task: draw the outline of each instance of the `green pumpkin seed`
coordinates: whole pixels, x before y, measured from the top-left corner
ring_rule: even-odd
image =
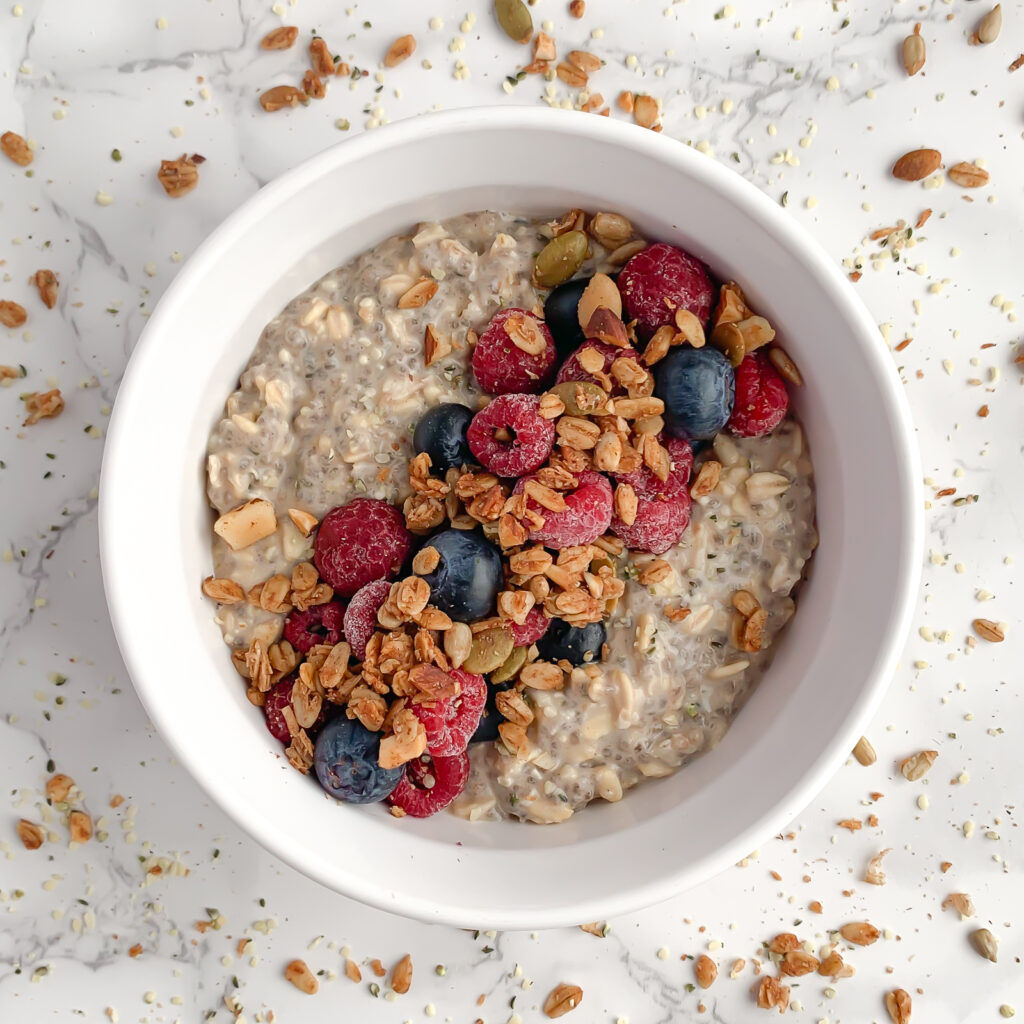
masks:
[[[586,234],[578,229],[560,235],[550,241],[537,256],[534,275],[538,284],[544,287],[552,288],[570,279],[581,267],[587,255],[588,243]]]
[[[463,663],[462,669],[475,674],[487,674],[502,666],[513,650],[514,642],[512,634],[500,626],[477,633],[474,637],[470,653]]]
[[[490,673],[490,682],[494,684],[507,682],[514,679],[526,662],[528,651],[527,647],[515,647],[504,663]]]
[[[607,406],[608,395],[600,386],[587,382],[566,381],[553,387],[550,391],[559,397],[564,405],[567,414],[574,416],[585,416],[594,415],[598,410],[603,409]],[[584,400],[587,404],[587,408],[581,408],[577,401],[578,389],[582,389]]]
[[[523,0],[495,0],[494,7],[496,17],[501,27],[509,38],[518,43],[526,43],[532,38],[533,30],[532,16]]]

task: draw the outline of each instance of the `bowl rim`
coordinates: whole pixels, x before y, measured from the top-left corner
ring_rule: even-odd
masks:
[[[901,492],[895,504],[902,514],[898,587],[891,597],[894,615],[854,705],[834,738],[804,774],[799,785],[767,800],[766,808],[729,845],[737,857],[783,827],[820,792],[845,759],[884,696],[908,632],[919,586],[924,535],[924,514],[917,490],[919,460],[909,406],[898,376],[878,339],[877,326],[840,269],[810,234],[749,180],[673,139],[629,124],[582,113],[543,108],[482,106],[419,115],[345,140],[310,158],[268,183],[221,222],[199,245],[163,294],[138,340],[119,385],[118,394],[139,378],[162,325],[224,249],[266,213],[319,177],[369,154],[399,149],[427,135],[464,131],[485,120],[491,129],[497,120],[505,131],[550,131],[591,138],[602,136],[642,157],[647,153],[729,198],[744,216],[772,234],[785,248],[803,251],[808,270],[844,320],[863,341],[863,353],[879,386],[878,400],[884,403],[895,427],[893,457],[900,473]],[[302,863],[294,848],[275,834],[258,833],[222,791],[217,779],[165,721],[161,703],[146,684],[145,658],[128,628],[131,589],[124,585],[113,504],[131,469],[118,456],[129,427],[123,404],[115,401],[103,456],[99,493],[98,529],[104,590],[117,643],[138,697],[168,747],[217,806],[254,840],[293,867],[327,887],[381,910],[459,926],[468,924],[463,913],[425,900],[397,907],[391,889],[366,880],[342,887]],[[489,923],[502,928],[529,929],[630,912],[663,901],[693,885],[694,862],[654,881],[643,879],[609,899],[596,895],[588,906],[578,906],[570,916],[564,907],[512,909]]]

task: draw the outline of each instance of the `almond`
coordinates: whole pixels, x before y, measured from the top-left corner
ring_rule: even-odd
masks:
[[[408,953],[399,960],[392,970],[391,981],[392,988],[396,993],[403,994],[407,993],[411,985],[413,970],[411,956]]]
[[[885,994],[885,1004],[890,1017],[893,1024],[909,1024],[911,1017],[912,1000],[909,994],[904,989],[896,989]]]
[[[622,299],[618,288],[614,281],[606,275],[598,273],[594,275],[583,292],[578,304],[578,319],[581,329],[586,330],[590,324],[594,315],[598,309],[610,310],[616,317],[621,319],[622,313]]]
[[[301,104],[306,105],[309,101],[309,97],[301,90],[292,86],[280,85],[267,90],[259,98],[260,104],[265,111],[272,112],[282,109],[295,107]]]
[[[277,528],[277,520],[273,505],[264,499],[253,499],[220,516],[214,524],[214,531],[234,550],[240,550],[274,533]]]
[[[12,161],[20,166],[29,166],[33,160],[33,153],[23,137],[16,133],[8,131],[0,135],[0,150]]]
[[[651,130],[657,124],[659,117],[659,108],[657,100],[647,94],[639,94],[633,97],[632,111],[636,124]]]
[[[408,34],[400,37],[393,42],[384,59],[385,66],[391,68],[396,66],[410,57],[416,48],[416,41],[414,35]]]
[[[950,167],[947,173],[951,181],[963,188],[976,188],[989,184],[990,174],[985,170],[972,163],[961,162]]]
[[[543,1013],[550,1018],[555,1018],[563,1016],[578,1007],[582,1001],[583,993],[580,986],[562,983],[555,987],[546,998],[543,1005]]]
[[[695,974],[697,982],[701,989],[707,989],[713,984],[717,977],[718,972],[718,968],[716,964],[710,957],[702,954],[697,960],[695,966]]]
[[[58,292],[58,279],[55,273],[49,270],[38,270],[32,279],[37,289],[40,299],[48,309],[52,309],[56,304]]]
[[[906,153],[897,160],[892,169],[892,176],[900,180],[909,181],[919,181],[929,176],[940,168],[942,160],[941,153],[934,149],[918,149]]]
[[[317,978],[303,960],[294,960],[285,966],[284,975],[285,979],[301,991],[311,995],[317,993],[319,986]]]
[[[840,933],[844,939],[855,945],[865,946],[873,944],[879,937],[879,929],[866,922],[856,922],[843,925],[840,929]]]
[[[997,643],[1005,640],[1005,632],[1001,625],[991,620],[979,618],[972,621],[972,625],[977,635],[988,642]]]
[[[396,306],[400,309],[406,309],[421,308],[435,295],[438,289],[438,282],[431,278],[421,278],[413,285],[399,298]]]
[[[265,50],[282,50],[290,48],[296,41],[298,34],[298,28],[294,26],[280,26],[264,36],[259,46]]]
[[[9,328],[16,328],[24,325],[27,319],[27,311],[19,304],[9,300],[0,300],[0,324]]]

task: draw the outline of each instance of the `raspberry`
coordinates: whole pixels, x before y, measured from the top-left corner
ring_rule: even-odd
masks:
[[[636,322],[638,333],[647,340],[660,326],[674,324],[675,309],[689,309],[703,324],[709,318],[713,297],[713,286],[705,266],[701,261],[679,249],[665,243],[655,243],[630,258],[619,275],[618,283],[626,315]]]
[[[630,473],[611,473],[616,483],[629,483],[641,500],[662,497],[672,497],[687,489],[693,462],[693,453],[690,444],[685,440],[659,435],[658,439],[668,452],[671,462],[668,478],[663,482],[645,465]]]
[[[691,503],[689,493],[684,489],[672,497],[664,499],[642,499],[639,503],[636,519],[629,527],[617,516],[612,519],[611,526],[612,532],[626,543],[627,548],[658,554],[664,553],[678,541],[689,524]]]
[[[762,350],[757,350],[744,358],[735,372],[735,402],[727,427],[733,434],[742,437],[757,437],[770,433],[784,418],[788,408],[789,396],[783,379]]]
[[[390,592],[391,584],[387,579],[379,579],[366,584],[357,591],[345,612],[343,623],[345,640],[349,643],[353,657],[360,661],[365,657],[366,646],[377,627],[377,612],[386,600]]]
[[[542,515],[545,521],[542,527],[532,529],[529,534],[531,540],[542,542],[545,546],[556,549],[590,543],[607,531],[612,518],[612,489],[608,479],[598,472],[586,471],[578,475],[578,485],[575,490],[563,493],[567,509],[561,512],[552,512],[528,498],[528,508]],[[525,489],[526,478],[517,482],[513,493],[520,493]]]
[[[532,393],[540,391],[549,383],[557,358],[556,349],[550,330],[540,319],[524,309],[508,308],[497,312],[479,338],[472,357],[473,369],[478,383],[485,392],[495,395],[514,393]],[[544,350],[536,354],[525,351],[513,342],[510,330],[529,344],[543,342]]]
[[[461,685],[461,693],[453,698],[446,698],[433,703],[411,704],[413,712],[423,724],[426,732],[428,752],[433,756],[446,757],[457,755],[466,749],[470,739],[479,724],[487,699],[487,683],[482,676],[459,670],[452,670],[449,674],[457,679]]]
[[[457,755],[432,757],[424,756],[409,763],[400,781],[388,798],[390,804],[404,810],[407,815],[419,818],[428,817],[448,806],[464,789],[469,777],[470,765],[468,752],[464,750]]]
[[[406,529],[401,512],[383,500],[368,498],[357,498],[347,504],[334,508],[325,516],[318,529],[315,546],[315,564],[322,578],[334,588],[335,593],[342,597],[350,597],[365,584],[382,577],[392,577],[397,574],[410,550],[411,537]]]
[[[300,653],[307,653],[315,644],[338,644],[345,636],[343,626],[345,607],[343,603],[334,601],[325,604],[310,607],[304,611],[294,610],[288,614],[283,627],[284,638]]]
[[[497,397],[474,417],[467,431],[468,444],[474,456],[486,469],[502,477],[516,477],[536,470],[546,461],[552,450],[555,438],[554,422],[538,416],[539,398],[528,394],[508,394]],[[500,440],[496,435],[499,430],[511,435],[509,440]]]
[[[524,623],[520,625],[510,621],[505,624],[512,635],[516,646],[528,646],[536,642],[547,632],[551,621],[542,611],[539,607],[533,607],[529,612]]]
[[[276,684],[267,692],[263,710],[266,725],[270,733],[283,744],[289,744],[292,738],[282,713],[284,708],[291,705],[292,688],[298,674],[292,674]],[[313,737],[326,720],[327,704],[323,701],[317,720],[306,732]]]
[[[579,361],[579,355],[586,350],[593,350],[599,352],[604,358],[603,373],[608,374],[615,359],[620,357],[639,359],[638,353],[632,348],[618,348],[596,340],[589,340],[572,352],[559,369],[556,379],[556,383],[563,383],[567,381],[582,381],[600,385],[602,383],[596,377],[584,370]],[[621,387],[617,385],[612,391],[622,391]]]

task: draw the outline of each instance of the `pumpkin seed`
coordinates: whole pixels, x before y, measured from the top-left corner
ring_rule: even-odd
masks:
[[[511,632],[499,627],[478,632],[474,637],[470,653],[463,663],[463,669],[474,674],[487,674],[502,666],[513,650],[514,642]]]
[[[494,7],[496,17],[501,27],[509,38],[518,43],[526,43],[532,38],[533,30],[533,23],[531,15],[523,0],[495,0]]]
[[[599,409],[604,409],[607,404],[607,395],[599,385],[586,382],[567,381],[552,387],[551,392],[557,395],[564,405],[566,414],[573,416],[585,416],[592,415]],[[577,400],[578,396],[583,397],[586,407],[581,407]]]
[[[537,284],[543,287],[552,288],[570,279],[579,269],[586,258],[588,246],[587,238],[583,231],[573,230],[560,235],[549,242],[537,256],[534,274]]]
[[[495,684],[507,682],[514,679],[526,662],[528,651],[527,647],[514,647],[511,653],[501,665],[490,673],[490,681]]]
[[[721,323],[713,329],[711,336],[712,344],[726,355],[733,367],[739,366],[746,354],[746,347],[743,335],[735,323]]]

